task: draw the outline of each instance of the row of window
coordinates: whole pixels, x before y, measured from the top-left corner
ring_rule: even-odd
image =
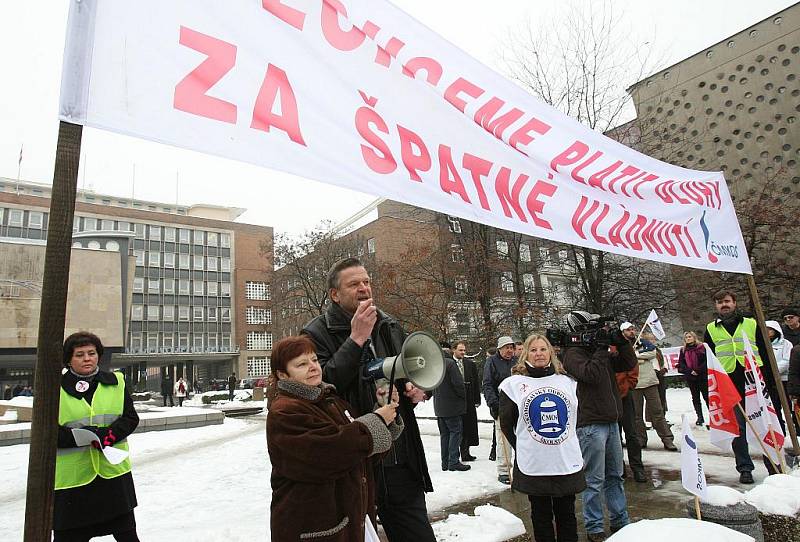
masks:
[[[228,307],[214,307],[192,306],[181,305],[177,306],[171,305],[148,305],[132,304],[131,320],[136,321],[175,321],[176,313],[178,321],[198,321],[217,322],[215,321],[227,322],[231,322],[231,309]]]
[[[204,296],[202,295],[213,296],[231,297],[231,283],[225,282],[195,280],[166,278],[161,279],[155,278],[151,278],[135,277],[133,283],[133,293],[145,293],[145,280],[146,282],[146,293],[151,294],[170,294]]]
[[[247,356],[247,377],[265,377],[271,375],[271,361],[269,356]]]
[[[10,209],[0,208],[0,225],[4,224],[5,218],[7,215],[7,226],[12,227],[26,227],[32,229],[43,229],[44,225],[44,213],[36,211],[25,211],[21,209],[10,208]]]
[[[226,352],[231,351],[231,338],[230,333],[217,334],[213,333],[165,333],[148,332],[144,333],[131,333],[130,353],[138,353],[147,352],[151,353],[162,352],[166,353],[175,352],[212,352],[219,351]]]
[[[135,232],[135,239],[146,239],[154,241],[160,241],[175,242],[205,246],[227,248],[231,248],[231,234],[200,230],[194,230],[190,229],[113,220],[114,219],[100,219],[93,217],[75,216],[73,226],[73,232],[112,231]]]
[[[246,281],[245,286],[245,297],[249,300],[271,300],[271,295],[270,286],[267,282],[253,281]]]
[[[271,332],[253,331],[248,331],[246,335],[246,350],[272,350],[273,336]]]
[[[231,259],[227,257],[223,257],[182,254],[177,254],[170,252],[163,253],[154,251],[146,252],[142,250],[134,250],[133,252],[136,259],[136,265],[142,267],[146,266],[151,267],[162,267],[162,255],[163,257],[163,268],[174,268],[213,271],[231,272]]]

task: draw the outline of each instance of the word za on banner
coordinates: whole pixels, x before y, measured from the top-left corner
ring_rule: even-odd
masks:
[[[122,133],[279,170],[528,235],[656,261],[718,271],[752,272],[723,173],[689,170],[650,158],[582,125],[487,68],[386,0],[264,0],[260,2],[196,0],[109,2],[71,0],[67,32],[59,114],[64,121]]]
[[[752,430],[747,433],[748,442],[766,450],[773,463],[777,465],[782,464],[783,459],[781,451],[783,447],[785,438],[778,417],[764,383],[763,376],[758,364],[751,344],[746,334],[744,334],[745,370],[745,413],[750,422],[749,426]]]
[[[741,401],[741,397],[734,384],[709,346],[705,344],[707,360],[709,425],[710,430],[709,441],[725,452],[732,452],[732,440],[740,435],[739,427],[735,413],[735,409]]]

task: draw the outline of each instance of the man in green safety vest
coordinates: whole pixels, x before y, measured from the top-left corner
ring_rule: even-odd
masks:
[[[742,337],[746,335],[751,344],[755,343],[758,348],[755,352],[756,362],[761,368],[767,388],[771,397],[775,397],[774,388],[774,381],[769,363],[762,364],[762,360],[767,360],[766,345],[755,319],[743,316],[737,309],[736,295],[733,291],[723,289],[713,295],[717,318],[706,326],[704,340],[712,350],[738,390],[744,407],[745,374],[744,369],[745,360],[744,353],[744,341]],[[754,465],[749,453],[746,435],[746,423],[738,407],[735,412],[739,427],[740,436],[733,440],[732,445],[736,462],[736,468],[740,475],[740,482],[744,484],[754,484],[752,473]]]

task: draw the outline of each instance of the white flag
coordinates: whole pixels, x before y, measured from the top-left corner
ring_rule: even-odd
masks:
[[[659,318],[653,308],[648,316],[646,323],[646,325],[649,325],[651,329],[653,334],[657,340],[663,340],[666,336],[662,325]]]
[[[780,464],[780,452],[784,442],[784,436],[775,410],[763,382],[763,376],[755,361],[755,356],[750,342],[746,334],[743,334],[746,364],[745,369],[745,409],[748,419],[752,422],[747,433],[747,439],[749,444],[760,447],[762,442],[775,464]],[[758,433],[755,435],[753,429]]]
[[[691,493],[701,498],[706,498],[707,484],[703,466],[698,453],[696,441],[694,440],[690,424],[686,415],[682,415],[682,421],[683,441],[681,447],[681,472],[682,484],[685,489]]]

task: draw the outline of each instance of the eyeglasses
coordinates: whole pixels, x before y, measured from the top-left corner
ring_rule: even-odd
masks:
[[[787,315],[783,317],[784,321],[786,321],[797,318],[799,317],[796,315]]]

